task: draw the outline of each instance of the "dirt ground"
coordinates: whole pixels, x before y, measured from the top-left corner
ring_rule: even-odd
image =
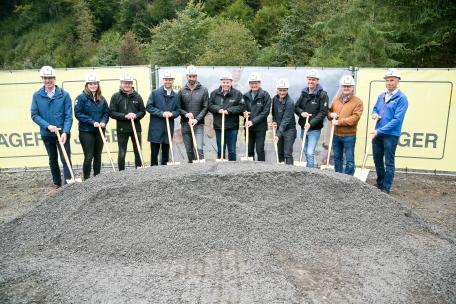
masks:
[[[413,174],[397,173],[391,193],[391,195],[423,217],[456,233],[456,177],[448,176],[422,175]],[[50,172],[46,171],[40,172],[29,171],[25,172],[13,173],[0,172],[0,224],[10,221],[30,210],[46,197],[51,183],[51,177]],[[375,173],[371,173],[368,180],[369,184],[373,185],[375,181]]]

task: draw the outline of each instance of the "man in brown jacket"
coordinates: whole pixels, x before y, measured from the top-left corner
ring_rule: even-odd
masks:
[[[362,100],[354,95],[354,90],[355,82],[352,76],[346,75],[341,78],[340,83],[341,89],[339,94],[333,100],[328,112],[327,116],[332,122],[335,127],[333,141],[333,145],[335,169],[336,172],[353,175],[355,170],[354,157],[354,149],[356,141],[356,128],[363,111],[363,104]],[[344,168],[344,154],[345,156],[345,171]]]

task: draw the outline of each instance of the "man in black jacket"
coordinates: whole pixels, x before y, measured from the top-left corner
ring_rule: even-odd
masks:
[[[203,145],[204,141],[204,119],[208,111],[208,101],[209,97],[207,88],[201,85],[197,80],[197,70],[195,66],[188,66],[186,71],[187,83],[179,92],[178,97],[180,106],[181,120],[181,129],[184,143],[189,163],[196,159],[191,132],[189,124],[191,123],[193,126],[195,134],[199,159],[204,159]]]
[[[220,76],[221,84],[219,88],[211,92],[209,102],[209,111],[214,115],[213,124],[216,133],[217,149],[217,157],[221,159],[221,143],[222,113],[225,113],[225,121],[224,142],[228,149],[228,161],[236,161],[236,145],[239,126],[239,115],[243,114],[244,108],[242,93],[238,90],[234,89],[232,85],[233,80],[231,72],[223,72]]]
[[[304,88],[295,106],[295,112],[299,118],[298,122],[301,127],[301,139],[304,132],[304,128],[308,130],[304,149],[307,162],[307,167],[313,168],[315,165],[314,157],[315,151],[320,135],[324,120],[325,119],[328,107],[328,95],[318,83],[320,77],[317,70],[311,69],[307,74],[307,87]],[[309,123],[305,124],[308,114],[309,116]]]
[[[261,82],[260,75],[256,73],[249,74],[249,83],[250,91],[246,92],[244,95],[245,110],[250,113],[248,121],[245,125],[249,129],[248,156],[250,157],[254,157],[254,150],[256,146],[257,158],[258,161],[265,161],[265,154],[264,147],[266,132],[268,127],[267,124],[267,118],[270,112],[271,106],[271,98],[268,92],[263,90],[260,86]]]
[[[277,95],[273,98],[272,105],[272,110],[273,122],[277,127],[276,135],[273,139],[276,144],[278,143],[278,154],[279,162],[284,162],[288,165],[293,165],[293,147],[296,137],[296,124],[294,114],[294,102],[288,94],[289,82],[287,79],[279,79],[276,86],[277,90]]]
[[[141,146],[141,126],[140,121],[145,115],[145,108],[142,97],[134,90],[133,85],[134,77],[129,74],[123,74],[120,79],[120,90],[111,97],[109,109],[109,116],[117,121],[117,129],[118,149],[118,169],[120,171],[125,169],[125,159],[129,137],[132,140],[135,158],[135,167],[141,166],[141,161],[138,148],[135,141],[131,121],[134,120],[134,122],[140,144]]]

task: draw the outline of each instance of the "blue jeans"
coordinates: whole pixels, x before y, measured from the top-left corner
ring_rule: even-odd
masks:
[[[315,150],[320,136],[321,130],[310,130],[312,131],[308,131],[306,137],[306,141],[304,149],[305,155],[306,155],[307,167],[312,168],[315,166],[315,158],[314,160]],[[304,128],[301,128],[301,139],[302,139],[304,132]]]
[[[354,151],[356,140],[356,136],[340,136],[334,135],[333,140],[334,161],[335,167],[335,171],[340,173],[344,173],[350,175],[354,175],[355,168],[354,159]],[[344,168],[344,155],[345,157],[345,171]]]
[[[377,176],[377,187],[389,193],[393,182],[395,169],[395,153],[399,138],[398,136],[387,135],[381,134],[383,135],[377,135],[372,141],[373,153],[373,157],[375,165]]]
[[[224,140],[224,150],[225,152],[227,147],[228,149],[228,160],[231,161],[236,161],[236,146],[238,131],[238,129],[225,129]],[[216,134],[217,150],[217,158],[220,159],[221,157],[221,129],[215,129]]]
[[[63,165],[64,181],[64,185],[67,179],[71,179],[71,175],[62,152],[56,136],[43,136],[42,139],[46,149],[49,159],[49,164],[51,171],[53,182],[55,185],[60,186],[62,185],[61,173],[60,168],[58,162],[58,157],[60,154],[60,158]],[[64,145],[64,147],[67,153],[71,163],[70,135],[71,134],[67,134],[67,139]]]
[[[181,130],[184,143],[189,163],[197,159],[194,149],[194,146],[190,126],[185,121],[181,126]],[[196,143],[199,156],[200,159],[204,159],[203,145],[204,143],[204,124],[199,124],[194,126],[194,130]]]

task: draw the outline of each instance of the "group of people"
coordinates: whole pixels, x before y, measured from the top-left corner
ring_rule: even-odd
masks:
[[[233,75],[227,71],[220,73],[220,86],[210,93],[198,80],[198,73],[195,65],[186,68],[186,84],[176,93],[173,89],[174,75],[172,71],[163,71],[163,85],[151,93],[145,106],[141,96],[133,87],[134,77],[128,73],[120,77],[120,89],[111,98],[109,105],[102,94],[98,76],[94,74],[87,75],[83,92],[74,101],[74,113],[79,122],[79,138],[84,152],[83,177],[88,180],[92,170],[94,175],[100,174],[103,145],[102,135],[110,118],[117,120],[118,156],[118,170],[124,170],[128,140],[132,139],[136,167],[142,166],[142,161],[138,145],[134,137],[136,131],[139,145],[141,145],[141,120],[148,112],[150,116],[148,135],[151,151],[151,166],[158,165],[158,156],[161,151],[161,164],[166,165],[169,160],[170,144],[169,139],[173,137],[175,119],[181,117],[182,136],[189,162],[204,158],[204,120],[207,113],[212,113],[217,145],[217,158],[224,158],[222,151],[228,151],[228,161],[236,161],[236,148],[240,119],[244,119],[244,128],[248,128],[248,156],[265,162],[265,139],[268,128],[268,116],[272,114],[273,141],[277,146],[278,161],[293,165],[293,146],[297,136],[295,114],[301,129],[301,137],[305,142],[304,150],[308,167],[315,167],[315,151],[326,117],[334,127],[333,143],[335,171],[353,175],[355,170],[354,157],[357,125],[363,111],[363,101],[354,94],[355,82],[352,76],[346,75],[341,78],[339,92],[330,104],[327,93],[319,83],[320,77],[318,70],[310,69],[306,76],[306,85],[296,102],[287,94],[290,85],[287,79],[279,79],[276,84],[276,93],[273,97],[261,87],[261,77],[257,72],[248,76],[249,90],[243,94],[233,86]],[[40,127],[41,135],[48,154],[53,180],[53,189],[60,187],[62,183],[58,161],[58,153],[64,165],[64,184],[71,176],[60,150],[60,142],[70,156],[70,133],[73,117],[71,100],[68,93],[56,85],[55,70],[48,65],[39,70],[44,86],[33,95],[31,111],[32,118]],[[385,74],[386,91],[380,94],[373,110],[372,117],[376,122],[375,131],[371,132],[374,161],[377,173],[377,188],[389,193],[394,176],[394,156],[408,104],[406,96],[398,89],[400,74],[397,69],[388,69]]]

